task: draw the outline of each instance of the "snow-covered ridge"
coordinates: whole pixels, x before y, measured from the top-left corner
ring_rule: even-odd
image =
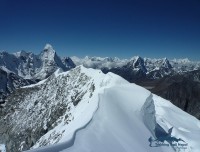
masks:
[[[50,140],[49,143],[50,144],[56,143],[55,142],[54,134],[59,134],[63,136],[59,139],[59,142],[68,142],[64,144],[71,146],[75,139],[76,132],[86,127],[92,119],[94,115],[98,108],[98,101],[100,97],[99,97],[104,91],[104,89],[116,84],[126,83],[128,82],[124,80],[120,80],[119,76],[110,73],[106,75],[101,72],[100,70],[88,69],[87,69],[82,66],[80,66],[81,70],[81,73],[83,73],[89,76],[92,76],[92,82],[94,86],[95,89],[91,98],[91,99],[88,100],[88,98],[82,100],[77,106],[73,114],[73,121],[67,125],[63,125],[64,121],[64,119],[60,120],[62,122],[61,123],[38,140],[36,144],[32,148],[36,148],[40,146],[46,139]],[[62,76],[66,76],[68,74],[66,73],[57,73],[56,71],[55,76],[58,78]]]
[[[169,152],[174,151],[174,147],[170,146],[166,146],[150,147],[149,137],[159,138],[155,130],[157,124],[166,132],[173,127],[170,137],[174,139],[182,139],[188,144],[183,152],[197,152],[200,148],[198,143],[200,139],[200,121],[179,109],[168,101],[152,94],[147,90],[134,84],[129,83],[122,78],[112,73],[104,74],[99,70],[89,69],[79,66],[67,72],[61,72],[58,70],[49,78],[38,84],[24,88],[16,94],[22,98],[15,97],[16,109],[21,109],[10,113],[9,119],[13,120],[9,126],[11,129],[10,136],[17,136],[25,132],[27,137],[21,138],[14,142],[10,141],[13,147],[16,151],[25,150],[30,144],[32,148],[31,152],[38,151],[52,151],[74,152],[81,151],[85,152],[92,151],[114,151],[119,152],[123,151],[130,152],[134,150],[145,152]],[[31,137],[28,135],[31,128]],[[34,149],[43,146],[48,146],[38,149]],[[27,92],[23,95],[23,90]],[[4,124],[0,122],[0,126]],[[169,144],[166,140],[165,144]],[[17,149],[18,145],[21,148]]]
[[[52,128],[57,127],[55,126],[62,127],[64,124],[64,128],[58,130],[61,131],[69,127],[69,132],[66,132],[67,138],[72,138],[74,130],[75,130],[83,125],[92,117],[94,112],[97,107],[98,94],[100,93],[102,89],[113,84],[118,83],[116,77],[120,76],[114,76],[114,77],[110,74],[105,75],[99,70],[90,69],[86,69],[82,66],[80,66],[67,72],[60,73],[58,69],[52,76],[42,81],[37,84],[25,87],[22,88],[10,96],[8,98],[4,108],[5,112],[1,115],[2,119],[0,120],[5,121],[0,123],[1,128],[10,128],[9,135],[6,134],[6,132],[2,135],[0,137],[9,136],[0,140],[12,140],[10,141],[5,141],[5,143],[9,142],[13,143],[7,148],[17,151],[25,150],[28,146],[29,148],[34,142],[36,147],[38,146],[42,146],[59,142],[61,140],[60,136],[64,132],[54,132],[50,133]],[[48,130],[51,137],[47,138],[50,140],[38,140],[38,138],[45,134]],[[28,138],[21,138],[21,134],[24,134],[24,132],[29,132],[31,130],[32,134],[30,138],[28,133],[24,135]],[[11,107],[14,107],[15,111],[12,111]],[[16,140],[13,136],[14,136],[20,139]],[[9,112],[9,116],[7,115],[3,115]],[[70,126],[74,126],[70,130]],[[4,124],[6,120],[8,123]],[[35,143],[37,138],[38,142]],[[8,121],[11,119],[13,121]]]
[[[87,107],[87,111],[83,111],[84,115],[80,115],[80,120],[76,119],[70,124],[76,124],[73,127],[69,124],[68,126],[62,125],[62,120],[59,125],[42,137],[33,148],[37,147],[44,141],[51,139],[51,143],[54,143],[53,138],[55,133],[61,135],[60,143],[54,145],[31,150],[30,152],[59,151],[65,152],[90,151],[95,151],[99,152],[106,151],[113,151],[120,152],[122,151],[131,152],[135,150],[143,152],[149,151],[150,152],[172,152],[176,151],[183,152],[197,152],[200,148],[198,143],[200,130],[200,122],[195,118],[184,112],[180,109],[176,107],[168,101],[150,93],[150,92],[139,86],[132,84],[113,74],[101,75],[101,81],[98,76],[100,74],[97,72],[93,77],[96,78],[100,81],[106,82],[106,88],[102,87],[89,104],[93,103],[93,106]],[[158,125],[160,130],[167,131],[171,129],[171,133],[163,144],[169,145],[169,146],[164,146],[151,147],[149,141],[150,137],[160,140],[158,132]],[[82,68],[81,66],[82,71],[87,74],[91,75],[95,70]],[[170,145],[171,141],[174,144],[182,144],[182,146],[171,146]],[[80,103],[79,107],[85,108],[85,104]],[[75,126],[80,125],[82,126],[77,128]],[[88,113],[92,113],[88,118]],[[183,141],[175,141],[179,139]],[[64,74],[60,73],[58,76]],[[183,120],[189,120],[187,122]],[[155,140],[150,142],[156,142]]]
[[[186,151],[198,151],[200,148],[198,144],[200,131],[200,125],[198,120],[182,111],[167,101],[152,94],[148,91],[136,85],[128,83],[127,81],[112,73],[103,74],[100,70],[88,69],[84,67],[86,64],[89,67],[100,69],[107,68],[120,68],[118,67],[129,68],[135,72],[142,71],[148,73],[162,69],[179,69],[181,72],[185,70],[193,70],[199,67],[198,64],[188,63],[181,64],[171,63],[166,58],[162,59],[154,59],[142,58],[138,56],[131,58],[131,60],[121,60],[117,58],[113,58],[86,57],[82,63],[83,65],[65,72],[68,68],[67,64],[73,62],[68,58],[61,59],[57,55],[52,46],[47,45],[43,51],[38,55],[22,52],[12,55],[4,52],[0,54],[0,58],[2,57],[5,71],[12,64],[3,61],[12,61],[17,65],[20,65],[22,69],[21,74],[25,71],[29,74],[31,68],[28,66],[34,65],[39,72],[34,75],[34,78],[43,78],[52,73],[48,78],[36,84],[24,87],[18,90],[8,98],[4,111],[0,111],[0,141],[5,141],[1,144],[6,144],[9,150],[19,151],[26,150],[32,147],[32,149],[44,146],[60,143],[54,146],[50,146],[50,149],[42,148],[44,152],[54,149],[68,151],[131,151],[136,148],[139,151],[165,152],[174,151],[174,147],[150,147],[148,140],[151,135],[156,141],[158,137],[156,131],[158,128],[165,134],[173,127],[169,137],[177,140],[180,138],[188,144]],[[187,118],[192,126],[182,122]],[[8,73],[16,70],[13,65],[13,71],[7,70]]]

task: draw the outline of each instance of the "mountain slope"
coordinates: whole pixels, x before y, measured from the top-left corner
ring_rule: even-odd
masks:
[[[180,75],[176,75],[169,77],[170,76],[165,77],[154,83],[154,85],[151,90],[153,92],[161,96],[166,99],[170,100],[171,102],[185,111],[199,119],[200,119],[200,70],[194,70],[196,71],[188,72],[183,73],[185,74]]]
[[[6,144],[8,151],[19,151],[28,149],[35,144],[38,139],[43,135],[53,128],[59,123],[59,119],[63,119],[65,124],[69,123],[76,118],[76,113],[79,114],[84,108],[77,105],[81,100],[81,103],[87,103],[92,101],[93,93],[95,89],[94,84],[100,86],[97,79],[95,79],[85,72],[81,70],[81,66],[75,69],[63,74],[58,76],[59,70],[56,71],[56,73],[45,80],[40,82],[36,85],[32,85],[28,87],[18,89],[12,94],[8,97],[6,102],[4,106],[0,112],[0,141]],[[102,74],[103,75],[101,71],[96,71],[93,75],[96,73],[100,82]],[[50,142],[48,141],[41,144],[41,146],[47,145]],[[53,142],[55,143],[58,142],[59,138]],[[105,85],[102,82],[101,85]],[[95,102],[92,104],[96,104]]]
[[[68,151],[151,151],[168,152],[177,149],[181,149],[180,146],[176,147],[172,146],[159,146],[155,147],[151,146],[148,140],[153,138],[151,143],[159,141],[161,137],[165,139],[164,144],[173,144],[168,140],[173,138],[173,143],[185,144],[186,151],[198,151],[200,148],[198,142],[200,138],[198,135],[200,132],[200,123],[198,120],[184,112],[167,101],[152,94],[145,89],[134,84],[129,83],[120,77],[112,73],[104,74],[99,70],[89,69],[80,66],[67,72],[61,73],[57,70],[53,75],[37,84],[22,88],[18,90],[9,97],[3,108],[0,112],[0,144],[5,144],[8,151],[20,151],[29,149],[30,147],[35,148],[46,146],[44,148],[32,150],[33,151],[59,151],[61,150]],[[183,119],[189,121],[191,125],[186,122],[182,122]],[[166,133],[171,129],[170,135]],[[176,141],[181,137],[182,141]],[[48,145],[56,144],[48,148]],[[170,114],[167,110],[171,110]]]

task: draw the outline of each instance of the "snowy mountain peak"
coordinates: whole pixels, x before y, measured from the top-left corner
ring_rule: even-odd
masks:
[[[198,120],[176,107],[168,101],[161,98],[153,94],[147,90],[134,84],[129,83],[122,78],[112,73],[103,74],[102,70],[88,69],[81,66],[79,66],[71,70],[63,73],[59,69],[46,79],[34,85],[24,87],[16,91],[8,99],[8,104],[5,104],[3,111],[0,111],[0,140],[5,144],[8,151],[22,151],[31,148],[33,152],[42,152],[46,151],[53,152],[57,151],[70,152],[75,152],[79,151],[84,152],[92,151],[99,152],[105,151],[126,152],[130,152],[134,150],[141,152],[173,152],[177,149],[180,152],[198,152],[200,147],[199,143],[200,123]],[[170,146],[163,146],[161,145],[153,146],[157,143],[163,143]],[[183,145],[179,146],[182,142],[185,149],[180,149]],[[34,149],[42,146],[48,146],[38,149]],[[46,145],[56,144],[51,147]],[[176,143],[179,147],[173,147]],[[9,128],[9,130],[3,129],[1,128]]]
[[[49,76],[59,68],[60,68],[64,71],[68,70],[75,67],[73,64],[73,61],[70,61],[70,59],[62,61],[60,57],[58,56],[56,52],[50,44],[46,44],[46,46],[45,46],[43,51],[40,53],[39,57],[42,63],[41,65],[41,69],[39,73],[36,74],[36,76],[43,79]]]
[[[44,50],[53,50],[54,52],[53,46],[52,45],[47,43],[44,48]]]
[[[139,56],[136,56],[132,57],[130,61],[127,65],[130,67],[133,66],[131,67],[135,70],[141,70],[146,73],[147,70],[144,64],[144,59]]]
[[[41,53],[41,58],[46,59],[53,59],[56,54],[56,52],[50,44],[46,44],[43,51]]]
[[[129,60],[137,60],[142,58],[139,56],[134,56]]]
[[[166,68],[172,68],[171,64],[170,64],[168,59],[165,57],[163,60],[162,66]]]

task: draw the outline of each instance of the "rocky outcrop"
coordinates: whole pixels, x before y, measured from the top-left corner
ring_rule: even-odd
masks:
[[[71,69],[76,67],[76,66],[70,57],[64,57],[63,59],[62,57],[62,62],[66,67],[67,69]]]
[[[28,85],[34,83],[34,81],[23,79],[23,78],[8,70],[6,68],[0,67],[0,104],[3,104],[5,101],[6,96],[13,92],[14,90],[23,86]]]
[[[154,81],[148,81],[141,83],[140,84],[140,85],[145,86],[150,86],[150,90],[154,93],[164,98],[169,100],[174,104],[183,110],[194,116],[199,119],[200,119],[200,70],[195,70],[197,71],[187,72],[183,74],[182,74],[171,76],[167,76],[161,79]]]

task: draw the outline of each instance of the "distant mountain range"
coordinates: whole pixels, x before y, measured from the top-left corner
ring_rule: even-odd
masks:
[[[5,52],[0,52],[0,82],[2,82],[0,86],[0,98],[3,98],[17,88],[30,84],[35,83],[48,77],[58,69],[61,69],[62,71],[66,71],[70,69],[75,67],[75,65],[72,60],[68,57],[60,58],[57,54],[56,52],[50,44],[46,44],[46,45],[39,55],[35,55],[34,53],[30,52],[21,51],[16,53],[11,54],[4,51]]]
[[[156,59],[144,58],[137,56],[130,58],[132,59],[127,59],[111,58],[107,57],[103,58],[99,57],[90,57],[86,56],[85,58],[71,57],[75,64],[78,65],[83,65],[86,67],[91,68],[100,69],[106,73],[108,72],[112,72],[117,74],[123,77],[127,80],[131,82],[138,82],[139,79],[144,80],[144,78],[151,79],[158,79],[163,77],[167,75],[173,75],[182,73],[190,71],[199,70],[200,68],[200,62],[198,61],[191,61],[188,59],[179,59],[169,60],[166,58],[160,59]]]
[[[200,109],[192,110],[195,105],[200,103],[200,97],[193,95],[193,93],[199,93],[200,73],[199,75],[200,67],[200,61],[191,61],[188,59],[180,59],[168,60],[167,58],[157,59],[143,58],[139,56],[135,56],[129,59],[124,59],[105,57],[106,58],[98,57],[91,57],[79,58],[74,56],[70,58],[71,57],[59,57],[56,52],[50,44],[46,44],[46,45],[39,55],[35,55],[34,53],[30,52],[21,51],[16,53],[11,54],[6,52],[0,52],[0,102],[4,103],[6,96],[13,92],[17,88],[28,85],[33,84],[46,78],[50,76],[58,69],[62,71],[67,71],[79,65],[83,65],[84,67],[98,69],[102,70],[105,73],[112,72],[122,77],[132,83],[138,84],[165,98],[170,100],[176,105],[184,110],[200,119],[200,115],[197,111]],[[176,91],[172,91],[172,86],[176,86],[178,82],[180,86],[184,86],[185,82],[189,83],[189,82],[196,85],[188,85],[187,89],[182,87],[182,92],[190,92],[190,98],[188,97],[183,99],[183,96],[179,95],[174,95]],[[190,77],[186,76],[190,74]],[[184,80],[183,82],[180,80]],[[197,91],[190,91],[195,90]]]
[[[9,152],[15,151],[16,152],[32,149],[31,152],[40,151],[42,152],[47,151],[51,152],[60,151],[116,151],[131,151],[136,148],[136,151],[162,152],[167,152],[176,150],[185,152],[195,151],[199,151],[200,108],[200,62],[189,61],[188,59],[180,59],[168,60],[167,58],[159,59],[144,58],[137,56],[128,59],[92,57],[79,58],[77,57],[59,57],[51,45],[47,44],[39,55],[35,55],[34,53],[22,51],[11,54],[4,51],[0,53],[0,150],[5,149]],[[37,150],[36,148],[54,144],[59,142],[60,144],[42,148]],[[160,143],[167,145],[163,147]],[[174,144],[179,145],[174,148]],[[171,103],[165,99],[171,100]]]
[[[138,56],[132,58],[128,60],[129,59],[110,58],[90,57],[86,57],[81,59],[76,57],[72,57],[72,59],[75,63],[77,65],[83,64],[86,67],[101,69],[105,73],[112,72],[116,74],[121,76],[130,82],[135,83],[148,89],[154,93],[164,98],[170,100],[174,104],[185,111],[191,114],[200,120],[200,61],[191,61],[188,59],[180,59],[168,60],[167,58],[159,59],[142,58]]]

